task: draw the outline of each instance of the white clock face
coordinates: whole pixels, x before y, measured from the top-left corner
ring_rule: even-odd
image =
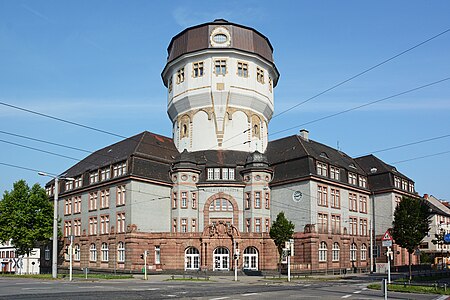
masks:
[[[301,200],[303,195],[302,192],[298,191],[294,191],[292,197],[294,202],[299,202]]]

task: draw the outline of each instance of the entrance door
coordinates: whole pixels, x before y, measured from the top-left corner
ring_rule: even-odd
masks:
[[[258,252],[256,248],[254,247],[247,247],[244,251],[243,255],[244,263],[243,268],[249,270],[258,270]]]
[[[185,250],[185,270],[199,270],[199,263],[200,257],[198,249],[194,248],[195,247],[191,247]]]
[[[214,270],[223,271],[228,271],[229,269],[229,252],[227,248],[223,247],[219,247],[214,250],[213,256],[214,262]]]

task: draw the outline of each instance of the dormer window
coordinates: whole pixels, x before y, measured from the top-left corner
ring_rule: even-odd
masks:
[[[350,168],[355,169],[356,169],[356,167],[352,162],[349,166]]]
[[[340,178],[340,169],[338,167],[330,166],[330,178],[332,179],[339,180]]]
[[[401,188],[401,182],[400,178],[396,177],[394,177],[394,184],[395,188]]]
[[[357,175],[353,173],[349,172],[348,175],[348,183],[353,185],[357,185]]]
[[[79,176],[75,178],[75,183],[74,181],[75,185],[75,188],[79,188],[82,187],[82,176]]]
[[[317,173],[319,175],[324,176],[328,176],[327,171],[328,167],[327,169],[327,164],[322,162],[317,161],[319,162],[316,163]]]
[[[113,168],[113,177],[116,177],[124,175],[127,173],[127,162],[125,161],[114,165]]]
[[[100,180],[101,181],[109,180],[111,178],[110,174],[111,176],[111,171],[109,165],[108,167],[101,169],[101,173]]]
[[[73,180],[67,180],[65,183],[65,190],[68,191],[73,189]]]
[[[410,193],[414,193],[415,191],[414,187],[414,183],[410,182],[409,185],[409,191]]]
[[[89,182],[91,184],[97,183],[99,181],[99,177],[98,170],[95,171],[90,173]]]
[[[324,152],[321,152],[320,157],[322,157],[328,159],[329,159],[328,155]]]
[[[406,180],[402,180],[402,189],[406,191],[408,190],[408,182]]]
[[[235,180],[235,169],[233,168],[207,168],[207,180]]]
[[[367,187],[367,178],[363,176],[359,176],[358,179],[358,183],[360,187],[365,188]]]

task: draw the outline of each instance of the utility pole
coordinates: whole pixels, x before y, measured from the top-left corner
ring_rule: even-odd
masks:
[[[148,252],[146,249],[144,252],[144,280],[147,280],[147,258]]]
[[[370,257],[370,273],[371,275],[374,271],[373,268],[374,258],[373,239],[373,233],[372,220],[370,220],[370,252],[371,250]]]
[[[237,271],[238,265],[239,253],[239,249],[237,249],[236,242],[237,241],[233,240],[234,256],[233,254],[234,262],[234,281],[238,281],[238,276]]]
[[[70,241],[69,250],[68,248],[69,256],[70,256],[69,259],[69,281],[72,281],[73,265],[73,242],[74,236],[72,235],[69,236]]]

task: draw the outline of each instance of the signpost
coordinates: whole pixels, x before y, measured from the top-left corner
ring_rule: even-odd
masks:
[[[385,233],[382,239],[382,245],[383,247],[387,247],[387,250],[386,254],[388,259],[388,284],[392,283],[391,282],[391,281],[390,262],[392,258],[393,253],[391,249],[393,241],[393,239],[388,229]]]

